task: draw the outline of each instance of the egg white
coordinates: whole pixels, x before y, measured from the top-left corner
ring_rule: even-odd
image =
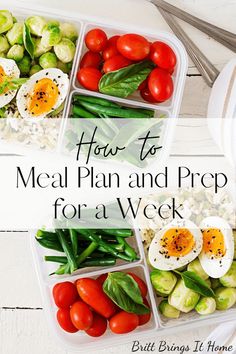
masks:
[[[186,265],[196,258],[200,253],[202,248],[203,242],[202,234],[200,229],[192,222],[188,220],[174,220],[169,224],[167,225],[155,235],[150,245],[149,251],[148,255],[150,264],[155,268],[161,270],[174,270]],[[194,246],[193,250],[186,255],[181,257],[177,257],[171,256],[168,258],[165,257],[165,255],[160,253],[163,249],[161,244],[161,240],[166,231],[171,228],[185,228],[189,230],[192,234],[194,238],[195,242],[195,246]]]
[[[0,58],[0,65],[3,69],[6,75],[12,78],[19,78],[20,76],[20,71],[17,65],[14,60],[2,58]],[[5,106],[12,101],[12,100],[15,96],[17,92],[16,90],[10,90],[0,95],[0,108],[1,108]]]
[[[38,118],[36,119],[44,118],[54,110],[58,108],[64,101],[67,95],[69,88],[69,80],[68,75],[64,73],[59,69],[53,68],[48,68],[50,69],[45,69],[31,76],[27,82],[21,86],[18,92],[16,100],[18,109],[20,114],[22,118]],[[37,81],[44,79],[47,78],[53,80],[58,84],[59,96],[57,101],[53,108],[49,111],[41,115],[32,115],[30,111],[27,109],[27,105],[29,96],[33,91]]]
[[[204,270],[210,277],[215,278],[219,278],[226,274],[230,268],[232,264],[234,255],[234,242],[233,233],[231,228],[229,224],[223,219],[219,217],[215,217],[211,216],[213,217],[208,217],[203,220],[200,225],[201,230],[211,228],[215,228],[220,229],[224,237],[225,246],[226,250],[225,255],[221,257],[216,257],[212,259],[212,255],[211,257],[202,250],[199,256],[199,258],[201,265]]]

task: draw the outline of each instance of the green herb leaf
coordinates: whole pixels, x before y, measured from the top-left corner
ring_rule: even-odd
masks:
[[[149,61],[145,60],[136,64],[133,64],[124,68],[105,74],[101,79],[99,83],[99,92],[110,95],[124,98],[128,96],[137,90],[139,85],[145,80],[150,73],[154,66],[154,64]]]
[[[190,271],[180,272],[175,271],[176,273],[180,275],[183,280],[186,287],[198,293],[203,296],[210,297],[215,297],[215,293],[214,292],[202,278],[197,275],[193,272]]]
[[[150,309],[145,305],[143,304],[143,300],[139,288],[137,284],[131,276],[122,272],[114,272],[109,274],[106,280],[103,285],[103,290],[111,299],[118,306],[125,311],[136,314],[140,315],[150,313]]]
[[[29,54],[32,60],[33,58],[34,60],[34,54],[35,46],[33,41],[31,35],[28,25],[25,23],[24,22],[23,33],[23,42],[26,50]]]

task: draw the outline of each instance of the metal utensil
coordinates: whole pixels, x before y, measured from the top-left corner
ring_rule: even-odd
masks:
[[[211,24],[196,17],[170,4],[163,0],[151,0],[152,3],[175,16],[197,28],[201,31],[207,34],[214,39],[233,51],[236,52],[236,34],[232,33],[228,31]]]
[[[161,8],[158,8],[160,12],[170,27],[176,35],[183,43],[190,57],[203,77],[208,86],[212,87],[214,82],[219,74],[218,70],[199,49],[190,38],[177,22],[172,15]]]

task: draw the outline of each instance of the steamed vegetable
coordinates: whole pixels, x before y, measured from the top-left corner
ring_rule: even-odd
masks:
[[[10,31],[8,31],[6,35],[7,39],[11,46],[15,45],[13,44],[18,44],[22,45],[23,43],[23,23],[19,22],[14,24]]]
[[[78,36],[78,32],[74,24],[68,23],[62,23],[61,22],[60,27],[61,34],[63,38],[67,38],[73,42],[75,42],[77,40]]]
[[[42,44],[45,48],[46,47],[54,46],[59,43],[62,37],[61,33],[60,28],[57,24],[52,23],[48,23],[43,29],[42,34]]]
[[[180,314],[180,311],[169,304],[167,300],[162,300],[162,302],[160,303],[158,308],[162,315],[163,315],[168,318],[172,318],[176,319],[179,318]]]
[[[43,17],[39,16],[31,16],[33,17],[29,17],[26,21],[26,23],[28,26],[31,34],[37,36],[37,37],[41,37],[43,32],[43,30],[47,23],[45,19]]]
[[[210,297],[202,297],[197,304],[195,308],[196,311],[201,315],[206,315],[214,313],[216,309],[216,302],[214,298]]]
[[[236,261],[233,261],[231,267],[226,274],[219,279],[220,283],[225,287],[231,287],[236,288]]]
[[[54,46],[54,50],[57,57],[61,62],[66,63],[70,63],[73,59],[75,55],[75,49],[76,51],[75,45],[71,40],[67,38],[63,38],[61,41]]]
[[[221,288],[223,287],[216,289],[216,309],[219,310],[226,310],[232,307],[236,302],[236,289],[234,288]]]
[[[50,52],[43,54],[39,59],[39,65],[44,69],[52,68],[56,68],[57,66],[57,58],[55,54]]]
[[[24,53],[24,47],[20,45],[16,44],[15,45],[11,47],[7,54],[7,58],[10,59],[12,59],[16,61],[17,62],[18,62],[23,59]]]
[[[186,287],[183,280],[181,280],[183,279],[179,280],[173,292],[169,295],[168,300],[169,304],[177,309],[182,312],[187,313],[194,309],[200,298],[200,295],[196,292]]]
[[[152,284],[158,295],[162,296],[164,297],[170,295],[173,290],[175,286],[177,281],[177,277],[171,272],[167,271],[155,270],[153,270],[150,275]]]
[[[18,63],[18,67],[20,70],[22,76],[27,76],[29,74],[31,65],[31,60],[29,56],[24,56]]]
[[[7,40],[7,39],[4,35],[0,35],[0,53],[5,53],[9,50],[10,46]]]
[[[10,30],[13,26],[13,19],[12,15],[9,11],[5,10],[0,10],[0,33],[4,33]]]
[[[209,277],[207,273],[206,273],[202,267],[200,262],[198,258],[195,259],[195,260],[188,264],[187,270],[193,272],[199,276],[204,280],[208,279]]]

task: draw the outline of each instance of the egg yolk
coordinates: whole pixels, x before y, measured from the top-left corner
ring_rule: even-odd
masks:
[[[172,228],[168,230],[167,230],[163,236],[161,240],[161,245],[164,249],[164,253],[167,258],[171,256],[176,257],[182,257],[190,253],[193,249],[195,245],[195,241],[194,237],[190,231],[188,229],[184,228]]]
[[[35,116],[50,112],[54,107],[58,99],[59,93],[58,87],[57,86],[52,80],[47,78],[43,78],[43,79],[36,81],[33,91],[29,96],[29,98],[27,108],[30,113]]]
[[[209,228],[202,231],[203,235],[203,251],[210,256],[215,258],[222,257],[225,255],[226,251],[225,243],[223,234],[220,229],[213,228]]]
[[[3,83],[6,78],[6,74],[2,66],[0,66],[0,84]]]

